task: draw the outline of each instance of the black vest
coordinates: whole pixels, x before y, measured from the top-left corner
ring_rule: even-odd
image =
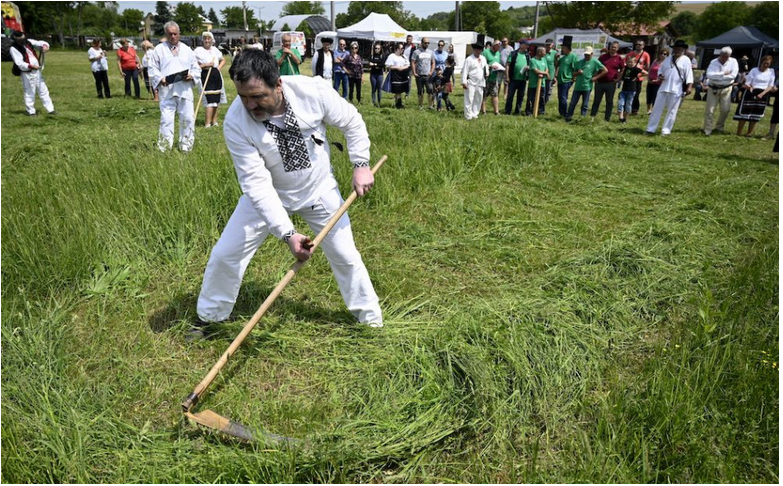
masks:
[[[29,41],[25,41],[25,45],[20,46],[14,42],[10,47],[17,50],[22,56],[24,62],[29,64],[28,47],[38,61],[39,60],[34,47]],[[22,72],[20,68],[14,63],[12,67],[12,72],[15,76],[19,76]]]
[[[318,52],[318,59],[316,62],[316,66],[314,75],[323,77],[323,69],[325,54],[326,50],[322,48]]]

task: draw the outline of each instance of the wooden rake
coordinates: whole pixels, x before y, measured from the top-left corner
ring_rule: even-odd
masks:
[[[260,435],[254,434],[250,428],[224,417],[210,410],[199,412],[192,411],[208,387],[218,375],[229,360],[283,290],[301,268],[306,264],[298,259],[291,267],[223,354],[202,381],[198,384],[194,390],[181,404],[185,417],[201,425],[243,440],[250,441],[263,438],[268,442],[278,445],[286,445],[296,441],[279,435],[266,433]],[[312,247],[314,251],[348,209],[358,196],[354,190],[312,242]],[[384,155],[371,170],[374,176],[388,158]]]

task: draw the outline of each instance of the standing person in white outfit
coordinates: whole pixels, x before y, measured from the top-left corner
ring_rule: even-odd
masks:
[[[333,55],[331,49],[333,42],[333,38],[321,38],[322,48],[318,49],[313,56],[312,61],[312,70],[313,76],[319,76],[328,81],[332,82],[333,60]]]
[[[723,132],[725,121],[731,109],[731,100],[732,84],[739,71],[737,60],[731,57],[732,49],[727,46],[721,49],[719,57],[711,61],[706,72],[708,87],[707,91],[704,124],[703,130],[706,136],[710,136],[714,128],[719,132]],[[721,107],[717,125],[713,125],[714,111],[717,106]]]
[[[160,102],[161,120],[158,143],[158,148],[163,152],[172,148],[174,140],[174,128],[175,116],[179,115],[180,124],[179,133],[179,149],[186,153],[192,149],[195,138],[195,118],[193,102],[194,98],[192,89],[196,83],[200,83],[201,72],[196,57],[191,49],[180,41],[180,28],[175,22],[169,21],[163,27],[168,40],[157,45],[151,57],[148,69],[153,88],[158,89]],[[186,71],[188,72],[180,78],[173,75]]]
[[[218,107],[220,103],[225,103],[225,93],[223,79],[221,71],[226,62],[222,54],[218,48],[213,45],[214,41],[214,35],[209,31],[202,33],[202,38],[203,46],[197,47],[194,51],[197,61],[201,70],[201,80],[203,84],[202,88],[204,91],[204,104],[206,113],[205,122],[205,127],[218,126]]]
[[[466,58],[462,71],[463,87],[465,91],[464,98],[464,111],[465,119],[469,120],[477,118],[482,106],[484,89],[489,72],[486,60],[482,55],[483,47],[480,43],[472,43],[473,55]]]
[[[246,268],[257,249],[270,234],[286,243],[295,258],[305,262],[312,254],[311,240],[295,228],[290,217],[294,212],[307,222],[313,232],[319,232],[343,203],[330,161],[330,145],[327,140],[327,124],[343,131],[353,167],[353,187],[359,196],[367,194],[375,182],[369,166],[370,142],[365,123],[355,107],[339,96],[329,83],[318,77],[280,76],[275,57],[263,51],[247,50],[235,59],[229,71],[239,97],[231,104],[224,121],[224,134],[228,150],[232,157],[243,195],[210,255],[197,305],[198,321],[187,337],[194,339],[201,337],[205,323],[225,321],[232,312]],[[323,241],[323,248],[347,307],[359,322],[376,327],[382,327],[382,316],[378,299],[361,256],[355,246],[349,218],[346,213]]]
[[[91,69],[95,80],[95,84],[98,98],[104,98],[104,90],[107,98],[111,98],[111,94],[109,85],[108,70],[108,62],[106,57],[106,53],[101,47],[101,39],[96,39],[92,41],[92,46],[88,51],[88,57],[91,63]]]
[[[45,52],[49,50],[49,44],[43,41],[27,40],[23,32],[17,31],[12,34],[13,43],[9,49],[11,56],[22,82],[26,112],[28,116],[36,116],[35,101],[35,95],[37,91],[43,105],[49,114],[55,114],[55,109],[44,79],[41,72],[43,68],[33,47],[39,47]]]
[[[684,54],[688,46],[683,40],[677,40],[673,46],[673,55],[661,64],[658,73],[658,78],[661,83],[646,129],[648,135],[654,135],[665,108],[666,114],[661,131],[661,136],[667,136],[671,133],[682,98],[687,97],[691,92],[693,81],[693,73],[690,59]]]

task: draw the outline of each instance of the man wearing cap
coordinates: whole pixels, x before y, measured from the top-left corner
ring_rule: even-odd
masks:
[[[514,115],[519,115],[524,97],[528,73],[529,58],[527,41],[520,39],[518,49],[511,54],[508,59],[506,65],[505,79],[509,87],[509,91],[506,99],[505,114],[511,114],[511,108],[515,93],[517,93],[517,99],[514,111]]]
[[[333,55],[331,49],[333,42],[332,38],[325,37],[321,39],[322,44],[322,48],[317,50],[313,56],[312,61],[312,70],[313,76],[319,76],[326,80],[332,81],[333,59]]]
[[[723,133],[725,121],[731,109],[731,98],[732,84],[739,71],[737,60],[731,57],[732,49],[727,45],[721,49],[719,57],[711,61],[706,72],[708,88],[703,130],[706,136],[710,136],[713,130],[713,117],[716,106],[720,106],[720,113],[715,130]]]
[[[649,119],[646,131],[648,135],[654,135],[665,108],[666,113],[661,131],[662,136],[668,136],[671,132],[682,99],[690,94],[693,83],[693,74],[690,59],[684,54],[688,46],[683,40],[677,40],[673,46],[673,55],[661,64],[658,75],[661,85]]]
[[[573,85],[575,66],[578,61],[577,56],[572,52],[571,45],[572,37],[567,35],[561,47],[562,51],[562,55],[557,59],[556,73],[556,77],[558,89],[558,106],[559,114],[565,119],[568,114],[568,99],[569,91]]]
[[[464,111],[465,119],[469,120],[477,118],[482,106],[484,88],[486,85],[486,79],[489,74],[486,59],[482,54],[483,47],[481,43],[472,43],[473,54],[467,57],[463,66],[462,75],[464,94]]]
[[[595,81],[603,76],[606,72],[606,68],[598,60],[593,58],[593,46],[587,46],[584,50],[584,58],[578,61],[575,65],[574,78],[575,76],[574,89],[568,111],[565,119],[567,123],[571,121],[577,104],[582,97],[583,102],[581,108],[581,116],[586,116],[590,95]]]
[[[13,43],[9,49],[14,65],[12,70],[20,76],[22,81],[24,100],[27,116],[36,116],[35,103],[36,90],[45,108],[49,114],[54,114],[55,110],[48,89],[41,73],[43,67],[33,47],[40,47],[44,53],[49,50],[49,44],[43,41],[28,40],[23,32],[17,31],[12,34]]]

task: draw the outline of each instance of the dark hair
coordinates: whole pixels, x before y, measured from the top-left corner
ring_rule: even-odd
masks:
[[[14,31],[11,35],[12,38],[16,39],[21,38],[25,36],[24,32],[20,31]]]
[[[277,86],[280,75],[277,63],[272,55],[265,51],[250,49],[241,52],[233,61],[232,65],[229,71],[231,79],[236,82],[244,83],[253,78],[261,80],[270,88]]]

